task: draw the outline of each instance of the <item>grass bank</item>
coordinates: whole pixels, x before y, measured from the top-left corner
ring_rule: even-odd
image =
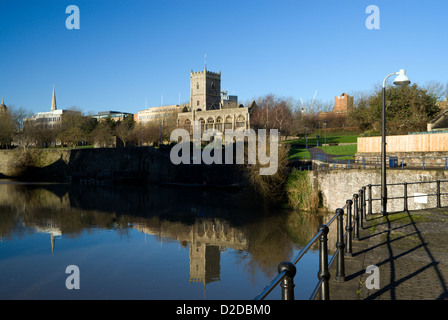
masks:
[[[357,151],[357,141],[358,135],[343,133],[332,133],[327,135],[326,142],[327,143],[326,150],[327,153],[333,155],[337,155],[348,156],[354,156]],[[319,138],[309,136],[307,139],[303,138],[285,141],[284,143],[290,145],[290,149],[289,160],[301,160],[310,159],[310,154],[306,147],[310,148],[319,145],[319,149],[325,150],[325,146],[321,146],[325,143],[325,137],[320,136]],[[343,161],[345,158],[341,158]]]
[[[288,201],[288,205],[292,208],[297,209],[302,211],[313,212],[318,211],[321,206],[321,200],[318,191],[313,189],[311,182],[309,179],[308,171],[300,171],[294,168],[289,175],[286,185],[286,192]]]

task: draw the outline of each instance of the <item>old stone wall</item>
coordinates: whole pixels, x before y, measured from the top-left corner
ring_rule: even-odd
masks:
[[[324,207],[331,211],[344,206],[347,199],[353,199],[353,195],[359,191],[364,186],[372,184],[372,199],[379,199],[372,202],[372,208],[373,212],[381,212],[381,204],[380,200],[381,194],[381,175],[380,170],[369,169],[363,170],[359,169],[351,169],[349,170],[330,170],[326,172],[318,171],[309,171],[309,177],[313,184],[313,188],[320,191]],[[436,196],[430,196],[436,193],[436,183],[423,183],[426,182],[440,180],[448,180],[448,172],[443,170],[387,170],[387,183],[392,184],[398,184],[387,188],[389,198],[399,197],[403,197],[404,186],[400,183],[407,182],[408,206],[409,210],[432,208],[436,208]],[[402,211],[404,207],[404,199],[390,199],[388,202],[388,212]],[[441,193],[448,193],[448,182],[440,182]],[[442,195],[441,200],[443,206],[448,206],[448,195]]]
[[[75,180],[96,180],[137,181],[153,184],[168,183],[212,185],[224,185],[235,184],[245,182],[237,166],[229,165],[196,165],[190,164],[173,165],[170,159],[170,149],[164,146],[159,149],[152,147],[134,147],[132,148],[101,148],[64,150],[52,149],[28,149],[0,150],[0,177],[5,177],[36,181],[53,181],[57,182]]]

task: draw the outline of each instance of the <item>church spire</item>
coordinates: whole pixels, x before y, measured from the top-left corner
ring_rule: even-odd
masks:
[[[4,98],[2,98],[2,102],[0,106],[0,113],[5,113],[8,108],[7,107],[4,103]]]
[[[52,98],[51,111],[57,110],[56,101],[55,93],[54,84],[53,86],[53,93]]]
[[[204,61],[205,65],[204,64],[204,69],[206,72],[206,55],[205,53]]]

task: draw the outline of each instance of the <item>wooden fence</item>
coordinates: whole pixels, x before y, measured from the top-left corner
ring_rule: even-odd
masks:
[[[436,133],[434,134],[414,134],[408,135],[386,136],[386,152],[444,152],[448,151],[448,133]],[[357,153],[381,153],[381,137],[357,137]]]

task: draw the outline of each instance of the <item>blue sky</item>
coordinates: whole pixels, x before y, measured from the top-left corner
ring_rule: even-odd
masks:
[[[0,97],[5,97],[5,103],[37,112],[50,110],[52,89],[55,84],[58,108],[67,108],[76,106],[86,113],[113,110],[135,113],[148,107],[162,105],[175,104],[189,100],[189,72],[204,69],[204,55],[207,55],[207,70],[222,72],[222,89],[238,96],[241,103],[269,93],[311,101],[317,89],[317,99],[330,102],[343,92],[352,93],[371,90],[380,84],[387,74],[405,68],[412,82],[423,85],[431,81],[448,83],[448,27],[446,23],[448,1],[356,0],[301,1],[297,0],[240,0],[236,1],[198,0],[42,0],[38,1],[0,0]],[[369,16],[365,11],[368,5],[376,5],[380,10],[380,30],[368,30],[364,23]],[[80,11],[80,30],[67,30],[65,23],[69,15],[65,11],[68,5],[77,5]]]

